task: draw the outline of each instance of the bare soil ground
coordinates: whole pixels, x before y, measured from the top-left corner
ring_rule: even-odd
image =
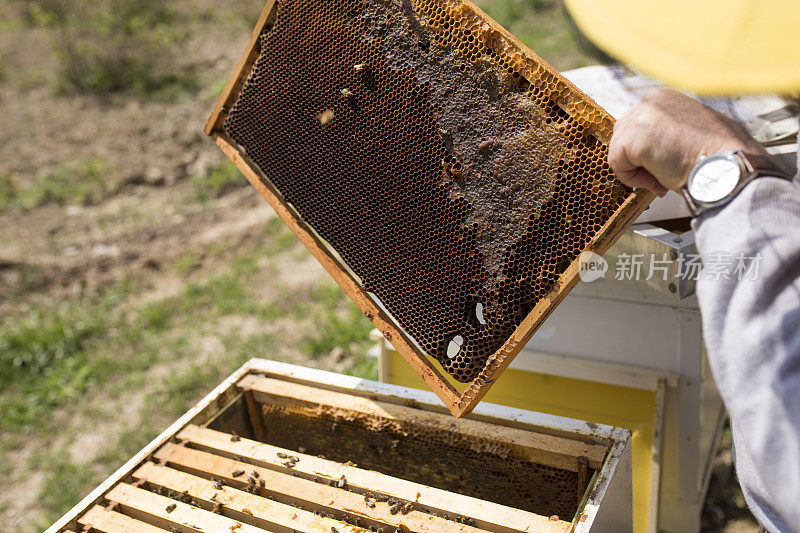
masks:
[[[0,74],[0,176],[21,197],[38,197],[36,204],[0,203],[0,350],[32,355],[34,363],[1,358],[11,382],[0,381],[0,531],[28,532],[46,527],[247,358],[259,356],[374,377],[374,363],[364,357],[369,326],[320,267],[277,220],[270,208],[225,162],[215,145],[202,135],[202,127],[250,32],[241,7],[205,0],[184,1],[191,36],[178,55],[176,68],[198,71],[200,90],[166,101],[125,92],[108,95],[56,93],[53,86],[58,66],[46,30],[25,24],[13,3],[0,0]],[[558,68],[571,68],[588,60],[565,43],[563,21],[550,34],[538,26],[531,39],[544,34],[542,45]],[[738,521],[728,531],[753,530],[745,514],[725,507],[730,498],[721,496],[708,522],[710,531],[723,529],[730,515]],[[485,3],[503,23],[520,26],[533,16],[529,5],[498,1]],[[722,496],[732,483],[722,458]],[[541,15],[551,23],[559,12],[554,8]],[[225,178],[221,187],[212,183],[214,176]],[[37,357],[47,357],[38,369]]]

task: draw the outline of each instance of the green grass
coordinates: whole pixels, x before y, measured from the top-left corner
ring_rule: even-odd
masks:
[[[0,339],[0,364],[5,370],[0,376],[0,390],[4,390],[23,375],[44,376],[57,363],[77,358],[84,350],[89,339],[102,332],[104,328],[99,314],[92,313],[88,315],[78,312],[70,304],[44,313],[40,310],[32,310],[30,315],[19,319],[12,317],[3,324]]]
[[[67,450],[63,449],[45,458],[39,468],[47,472],[43,490],[39,494],[40,503],[47,509],[62,509],[67,510],[77,503],[90,489],[96,477],[96,472],[85,465],[77,464],[72,461]],[[57,517],[54,512],[50,519],[41,526],[46,527]]]
[[[226,160],[218,165],[209,169],[205,175],[192,177],[192,183],[195,193],[195,198],[202,202],[207,202],[213,198],[217,198],[235,188],[244,186],[248,183],[232,162]]]
[[[304,351],[313,357],[321,357],[329,354],[333,349],[338,347],[351,354],[355,353],[369,344],[368,335],[373,326],[355,306],[351,306],[346,312],[341,314],[333,310],[325,315],[316,317],[316,330],[313,335],[306,339],[303,344]]]
[[[6,208],[12,206],[17,194],[17,188],[15,184],[7,174],[0,172],[0,213]]]
[[[50,410],[87,394],[102,380],[116,373],[143,370],[156,361],[192,356],[192,350],[185,338],[197,335],[207,327],[212,335],[214,321],[227,316],[252,316],[267,324],[278,318],[291,317],[301,320],[314,316],[316,324],[302,344],[313,357],[325,355],[337,346],[352,354],[358,353],[367,341],[370,324],[332,282],[304,293],[280,290],[270,299],[256,298],[251,290],[263,282],[259,263],[286,250],[288,230],[284,226],[270,225],[265,233],[267,243],[251,252],[230,258],[228,271],[208,278],[189,281],[178,295],[129,309],[126,302],[143,288],[135,282],[111,288],[99,298],[85,298],[61,304],[46,304],[19,312],[0,321],[0,366],[6,370],[0,375],[0,424],[3,428],[24,429],[40,425]],[[266,355],[272,343],[272,334],[260,332],[249,337],[222,338],[228,358],[238,365],[254,354]],[[229,365],[216,371],[215,377],[232,370]],[[178,263],[195,263],[190,255]]]
[[[239,0],[230,4],[234,12],[234,15],[249,28],[253,28],[256,24],[261,13],[264,7],[264,3],[260,0]]]
[[[22,315],[11,316],[0,322],[0,365],[4,370],[0,375],[0,429],[20,429],[34,426],[43,420],[52,409],[81,397],[102,376],[115,367],[113,356],[106,360],[92,357],[100,342],[110,343],[117,337],[113,327],[121,325],[121,318],[115,308],[125,287],[117,286],[110,290],[97,302],[80,301],[29,309]]]
[[[140,390],[145,400],[138,414],[141,424],[123,418],[99,455],[84,463],[73,460],[66,449],[42,449],[31,466],[47,477],[38,499],[43,508],[41,527],[46,527],[240,365],[252,357],[280,359],[298,345],[311,357],[324,358],[337,346],[344,350],[342,371],[373,380],[377,375],[376,361],[366,356],[371,325],[330,279],[305,289],[283,290],[275,279],[269,282],[276,291],[272,298],[257,297],[253,290],[266,283],[264,261],[293,253],[282,245],[289,230],[276,224],[266,227],[264,245],[229,259],[227,271],[188,282],[180,294],[149,303],[131,306],[128,302],[145,287],[138,281],[110,289],[99,298],[83,298],[57,305],[44,304],[0,323],[0,365],[11,370],[0,377],[0,450],[7,452],[25,444],[24,436],[57,434],[71,442],[78,427],[54,427],[53,410],[61,410],[60,420],[81,416],[97,420],[113,420],[112,407],[91,401],[98,392],[111,397]],[[227,316],[234,325],[241,318],[255,318],[264,326],[253,331],[220,330],[219,321]],[[298,325],[291,340],[270,330],[271,320],[294,319]],[[200,358],[197,344],[205,334],[219,338],[219,345]],[[167,365],[171,370],[154,382],[147,375],[154,365]],[[187,257],[180,263],[195,263]]]
[[[296,247],[303,250],[303,257],[306,257],[305,249],[298,245],[298,241],[294,234],[290,231],[280,218],[276,216],[268,221],[265,227],[266,236],[270,237],[271,241],[268,247],[269,254],[278,254]]]
[[[477,0],[477,5],[535,52],[558,70],[566,70],[597,63],[594,59],[582,50],[573,37],[572,30],[560,2],[552,0]]]
[[[186,252],[178,257],[175,261],[174,266],[178,273],[184,276],[189,275],[198,265],[198,258],[194,252]]]
[[[341,349],[343,355],[349,363],[343,370],[346,373],[368,379],[377,379],[377,360],[366,355],[370,347],[369,333],[374,327],[371,323],[352,302],[345,298],[340,288],[331,282],[314,285],[305,301],[314,302],[313,310],[316,328],[302,340],[303,352],[314,358],[321,358],[329,355],[336,348]],[[300,305],[292,311],[298,316],[310,313]]]
[[[107,93],[117,91],[132,91],[141,96],[174,99],[183,93],[196,91],[199,85],[196,72],[181,68],[175,60],[174,51],[188,40],[187,19],[179,14],[175,0],[164,0],[157,2],[142,0],[30,0],[24,4],[24,16],[35,24],[47,28],[59,66],[57,88],[64,92]]]
[[[105,161],[99,158],[80,160],[75,163],[62,165],[52,172],[40,176],[31,184],[26,187],[21,187],[16,184],[6,175],[0,174],[0,211],[12,206],[18,207],[25,210],[31,210],[46,204],[53,203],[61,205],[70,204],[90,205],[101,201],[106,195],[106,177],[114,170]]]

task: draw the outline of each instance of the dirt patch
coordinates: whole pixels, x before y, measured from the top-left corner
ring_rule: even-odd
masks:
[[[270,242],[264,228],[274,214],[242,176],[240,186],[200,202],[195,181],[225,161],[215,144],[202,134],[202,128],[214,102],[246,42],[250,30],[228,8],[206,0],[186,3],[188,11],[197,10],[190,29],[193,36],[180,58],[201,74],[201,92],[171,101],[147,100],[127,93],[104,96],[54,94],[52,78],[56,65],[43,31],[12,21],[0,29],[0,57],[8,77],[0,85],[0,173],[8,177],[17,189],[24,190],[58,172],[91,160],[103,161],[102,192],[99,202],[48,204],[27,211],[17,207],[0,208],[0,318],[23,318],[29,305],[57,307],[61,302],[89,301],[114,285],[134,281],[143,289],[120,303],[131,310],[178,295],[192,282],[202,282],[230,271],[230,260]],[[143,385],[127,388],[119,383],[126,377],[118,376],[52,413],[49,421],[57,431],[56,438],[24,437],[3,430],[0,490],[0,531],[34,531],[51,511],[38,498],[50,473],[37,458],[65,452],[64,461],[94,470],[99,481],[120,465],[105,463],[104,454],[114,453],[123,432],[147,421],[162,429],[173,420],[153,417],[144,403],[168,378],[186,375],[200,359],[225,368],[219,372],[228,374],[236,363],[220,360],[225,354],[221,339],[229,334],[246,338],[268,331],[295,340],[301,321],[277,321],[267,329],[258,319],[227,317],[219,324],[208,324],[208,335],[184,333],[199,357],[155,362],[138,376]],[[293,270],[285,257],[274,258],[268,269]],[[304,359],[299,349],[278,356],[299,362]],[[303,278],[310,283],[321,273],[308,268]],[[12,14],[4,4],[0,17]]]

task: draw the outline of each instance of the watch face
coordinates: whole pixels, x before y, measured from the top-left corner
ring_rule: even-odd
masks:
[[[737,160],[724,156],[712,156],[699,164],[690,178],[688,189],[690,195],[696,200],[702,202],[713,202],[723,199],[734,190],[738,183],[741,175],[741,168]]]

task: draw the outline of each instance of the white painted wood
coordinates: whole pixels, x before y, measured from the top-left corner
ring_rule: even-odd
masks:
[[[607,462],[597,480],[593,495],[586,504],[583,511],[576,518],[574,531],[578,533],[599,532],[627,533],[633,530],[631,481],[632,467],[632,453],[630,444],[624,446],[623,441],[618,441],[612,449]]]
[[[691,310],[680,312],[674,307],[629,302],[598,297],[569,295],[516,358],[521,359],[540,353],[548,353],[626,365],[655,370],[664,370],[678,374],[682,373],[682,362],[679,351],[682,338],[695,330],[699,332],[700,320],[699,311]]]
[[[651,450],[652,457],[650,483],[651,488],[650,493],[650,501],[648,523],[648,528],[651,533],[657,533],[659,520],[661,475],[663,456],[663,438],[664,420],[665,398],[667,385],[664,380],[659,380],[658,384],[655,390],[653,431]]]
[[[510,367],[520,370],[601,383],[643,390],[655,391],[658,386],[659,381],[663,380],[671,386],[677,386],[679,375],[667,370],[657,370],[629,365],[571,356],[551,354],[526,350],[525,357],[519,357],[512,362]]]

